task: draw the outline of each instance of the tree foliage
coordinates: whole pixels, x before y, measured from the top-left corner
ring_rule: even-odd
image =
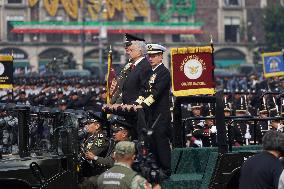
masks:
[[[263,21],[265,32],[265,38],[267,46],[270,50],[276,50],[276,51],[284,49],[284,6],[275,5],[273,6],[269,6],[265,9],[264,14]]]

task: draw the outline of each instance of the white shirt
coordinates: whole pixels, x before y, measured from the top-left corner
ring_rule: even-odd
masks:
[[[152,71],[155,71],[162,63],[162,62],[159,64],[154,68],[152,68]]]
[[[140,58],[133,63],[134,66],[137,66],[139,62],[142,62],[140,61],[146,57],[142,57]]]

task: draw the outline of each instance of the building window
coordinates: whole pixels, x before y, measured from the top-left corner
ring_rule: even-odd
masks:
[[[77,34],[69,34],[69,38],[70,42],[75,42],[75,43],[79,42],[79,35]]]
[[[136,22],[144,22],[144,17],[142,16],[136,16],[135,19]]]
[[[50,43],[55,42],[55,43],[58,42],[63,42],[63,34],[46,34],[46,41],[48,42],[52,42]]]
[[[178,15],[180,16],[173,16],[172,18],[172,22],[186,22],[190,21],[188,16],[182,16]]]
[[[239,42],[240,38],[240,33],[239,35],[240,29],[240,18],[236,17],[226,17],[225,20],[224,24],[226,25],[224,26],[225,32],[225,42]]]
[[[22,0],[7,0],[8,4],[22,4]]]
[[[172,42],[181,42],[180,34],[175,34],[173,35],[172,36]]]
[[[224,5],[227,6],[241,6],[241,2],[240,1],[242,0],[224,0]]]
[[[8,41],[21,42],[23,41],[24,37],[24,35],[23,34],[13,33],[12,30],[13,28],[12,21],[7,21],[7,37]]]
[[[39,42],[40,38],[40,34],[30,34],[30,41],[33,42]]]

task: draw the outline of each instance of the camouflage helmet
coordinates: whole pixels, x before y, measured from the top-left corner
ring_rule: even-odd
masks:
[[[135,144],[134,142],[126,141],[121,141],[116,144],[114,152],[118,154],[125,155],[131,155],[135,154]]]

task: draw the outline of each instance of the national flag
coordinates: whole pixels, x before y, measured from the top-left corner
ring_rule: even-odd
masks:
[[[117,84],[116,73],[112,65],[112,50],[110,49],[108,56],[108,64],[107,81],[107,103],[110,103],[110,100],[114,94],[117,89]]]
[[[264,53],[262,54],[263,66],[264,77],[268,78],[270,77],[279,76],[283,76],[284,74],[284,63],[283,52],[279,51],[280,52],[274,52]]]

